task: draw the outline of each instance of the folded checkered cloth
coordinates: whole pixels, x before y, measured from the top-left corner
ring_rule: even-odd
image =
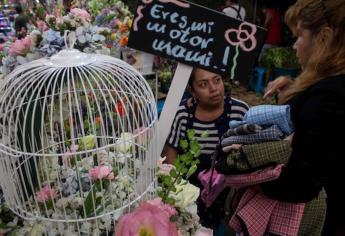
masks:
[[[307,236],[311,235],[314,236],[318,236],[322,235],[322,231],[325,219],[327,206],[326,205],[326,194],[324,190],[322,190],[319,195],[318,197],[307,203],[306,204],[303,216],[298,235],[301,236]]]
[[[207,207],[210,207],[221,192],[227,187],[240,188],[258,184],[265,182],[271,181],[277,179],[281,173],[282,165],[276,165],[275,167],[271,166],[251,173],[239,175],[225,175],[219,174],[215,169],[212,173],[212,170],[206,170],[199,173],[198,176],[199,179],[204,188],[201,193],[201,198],[205,203]]]
[[[246,232],[249,235],[264,235],[267,233],[278,235],[291,236],[297,236],[298,234],[304,211],[305,205],[303,202],[298,204],[279,201],[267,197],[262,193],[253,188],[248,188],[241,198],[239,203],[236,208],[235,212],[232,216],[228,225],[238,233]]]
[[[221,140],[221,146],[224,147],[229,146],[233,144],[250,144],[266,142],[273,141],[281,140],[284,135],[277,125],[273,125],[270,127],[252,134],[243,135],[231,136]]]
[[[261,126],[254,124],[243,124],[245,125],[241,125],[233,129],[230,128],[227,132],[224,133],[221,139],[224,139],[230,136],[243,135],[249,134],[256,133],[262,130],[263,129]]]
[[[225,175],[224,182],[224,186],[226,187],[241,188],[266,182],[272,181],[278,178],[280,175],[283,165],[279,164],[275,166],[272,166],[268,167],[250,173],[237,175]]]
[[[240,125],[247,124],[255,124],[265,126],[277,125],[281,131],[283,131],[285,135],[290,135],[294,130],[292,122],[290,118],[290,105],[260,105],[258,106],[254,106],[249,109],[246,113],[242,121],[230,121],[229,125],[231,129],[232,128],[236,128]]]
[[[274,164],[286,164],[290,156],[292,150],[288,141],[281,140],[279,141],[275,141],[242,146],[240,151],[236,151],[229,154],[221,156],[215,165],[216,169],[219,173],[226,174],[236,174],[249,172],[254,170]]]
[[[279,235],[320,236],[322,233],[326,212],[326,200],[324,190],[320,192],[319,196],[306,204],[301,203],[297,204],[277,201],[266,197],[265,195],[252,188],[250,188],[245,190],[245,192],[241,197],[233,215],[232,215],[228,225],[238,232],[254,232],[248,235],[265,235],[267,232]],[[239,218],[244,222],[239,223]],[[275,213],[269,216],[269,212]]]

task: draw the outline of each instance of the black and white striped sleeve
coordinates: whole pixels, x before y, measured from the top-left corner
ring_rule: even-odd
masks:
[[[182,136],[186,136],[184,135],[186,131],[187,121],[189,119],[188,114],[186,107],[187,106],[181,105],[183,106],[180,106],[177,112],[170,130],[170,132],[166,143],[171,147],[177,149],[179,144],[179,142]]]

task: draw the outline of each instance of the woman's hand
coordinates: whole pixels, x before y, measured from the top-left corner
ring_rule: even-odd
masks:
[[[265,90],[265,94],[264,94],[263,98],[265,98],[275,93],[279,93],[285,89],[287,87],[293,83],[293,80],[289,79],[291,78],[287,76],[279,76],[274,80],[268,83],[268,84]]]

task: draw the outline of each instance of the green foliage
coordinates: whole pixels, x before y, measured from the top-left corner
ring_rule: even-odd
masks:
[[[195,130],[193,129],[187,131],[187,139],[180,140],[179,146],[183,151],[183,153],[178,155],[173,164],[175,168],[170,171],[169,175],[160,175],[158,178],[159,184],[161,188],[158,192],[158,196],[162,199],[162,201],[168,204],[174,204],[175,200],[168,195],[172,193],[177,194],[175,185],[181,184],[182,179],[187,179],[193,174],[194,174],[197,169],[197,165],[200,163],[198,158],[200,154],[201,150],[201,146],[195,136]],[[203,133],[202,136],[205,137],[206,133]]]
[[[275,48],[270,48],[266,50],[260,62],[261,66],[262,66],[269,69],[276,68],[284,68],[299,69],[300,67],[297,56],[296,56],[295,52],[292,47],[273,47]]]

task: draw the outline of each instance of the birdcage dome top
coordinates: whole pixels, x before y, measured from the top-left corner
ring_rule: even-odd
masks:
[[[47,66],[58,67],[72,67],[91,64],[92,63],[94,63],[97,58],[102,58],[102,55],[94,55],[80,52],[79,50],[73,49],[64,49],[66,50],[62,50],[50,58],[45,60],[45,62]]]
[[[103,140],[108,139],[103,144],[99,143],[97,148],[107,147],[114,144],[121,134],[152,127],[157,119],[157,114],[154,96],[148,84],[141,74],[128,64],[120,59],[104,55],[83,53],[74,49],[65,49],[50,58],[45,58],[21,65],[8,75],[0,88],[1,132],[1,140],[2,152],[15,153],[31,153],[35,155],[51,155],[53,147],[62,143],[79,144],[81,138],[92,134]],[[44,146],[36,144],[44,142]],[[63,155],[61,152],[53,155]],[[28,140],[33,143],[27,144]]]

